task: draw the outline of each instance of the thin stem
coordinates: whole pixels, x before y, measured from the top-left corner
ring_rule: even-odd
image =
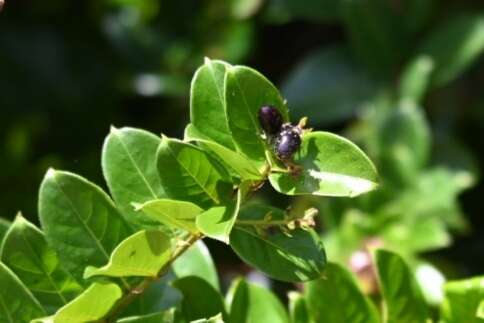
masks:
[[[187,240],[181,240],[181,242],[177,249],[176,248],[171,258],[160,270],[155,277],[150,277],[146,278],[136,286],[128,291],[121,299],[102,322],[108,323],[115,322],[118,315],[132,302],[138,297],[153,283],[158,280],[164,275],[165,275],[169,268],[178,257],[180,256],[189,248],[200,239],[204,236],[200,234],[190,234]]]

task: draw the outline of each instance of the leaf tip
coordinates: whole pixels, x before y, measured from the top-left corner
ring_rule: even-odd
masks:
[[[110,133],[113,134],[117,135],[120,131],[120,130],[113,125],[111,125],[110,128]]]
[[[211,64],[211,59],[209,57],[205,56],[204,59],[204,64],[207,65]]]
[[[56,170],[52,167],[48,169],[45,176],[46,179],[53,178],[54,178],[56,174]]]

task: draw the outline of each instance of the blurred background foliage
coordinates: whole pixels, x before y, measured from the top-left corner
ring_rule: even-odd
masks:
[[[189,91],[191,77],[205,56],[251,66],[261,71],[278,85],[287,99],[293,120],[309,115],[311,127],[340,133],[357,142],[375,161],[381,177],[381,185],[378,191],[357,199],[299,198],[288,199],[266,189],[260,198],[298,213],[315,206],[320,210],[320,227],[331,260],[351,265],[370,292],[372,281],[365,273],[366,246],[383,245],[405,255],[414,265],[438,276],[431,264],[435,265],[450,278],[484,273],[484,218],[481,214],[484,187],[479,175],[484,159],[484,54],[484,4],[479,1],[391,0],[233,0],[161,1],[153,0],[7,1],[0,16],[0,142],[2,146],[0,160],[0,216],[11,220],[19,209],[31,221],[36,221],[37,190],[43,174],[49,166],[76,172],[103,186],[100,164],[100,149],[111,125],[138,127],[180,138],[189,116]],[[222,273],[228,278],[241,266],[227,248],[213,242],[210,246]],[[0,231],[6,226],[2,219]]]

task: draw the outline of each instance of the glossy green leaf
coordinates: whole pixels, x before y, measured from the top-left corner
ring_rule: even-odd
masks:
[[[190,118],[193,125],[204,135],[223,146],[233,150],[234,147],[231,134],[228,128],[227,119],[225,113],[225,74],[230,65],[224,62],[205,58],[205,64],[197,70],[192,80],[190,98]]]
[[[301,147],[294,157],[294,161],[303,168],[299,177],[286,173],[272,173],[269,178],[272,185],[279,192],[290,195],[310,194],[324,196],[345,196],[354,197],[375,189],[377,185],[377,174],[374,166],[365,154],[355,145],[346,139],[328,132],[311,132],[303,135]]]
[[[298,228],[285,233],[276,226],[269,228],[263,232],[256,230],[255,224],[259,227],[269,217],[274,221],[283,222],[285,214],[282,210],[263,205],[251,205],[241,210],[236,225],[232,231],[230,239],[230,244],[234,251],[247,263],[273,278],[284,281],[294,282],[307,281],[321,277],[326,261],[325,251],[322,242],[313,230],[305,230]]]
[[[482,307],[482,303],[484,299],[484,276],[480,276],[474,278],[449,282],[444,287],[445,298],[441,308],[441,316],[445,323],[459,323],[463,322],[470,323],[480,323],[484,322],[484,318],[478,316],[478,309]]]
[[[348,1],[340,1],[342,9],[342,18],[353,50],[357,56],[374,74],[379,76],[390,77],[395,71],[405,52],[407,47],[406,36],[402,27],[400,18],[395,13],[389,1],[385,0],[352,0]]]
[[[1,261],[9,267],[33,294],[40,302],[48,314],[52,314],[58,308],[66,304],[83,290],[70,274],[61,267],[55,251],[47,245],[44,234],[36,227],[25,219],[19,213],[4,239],[1,250]]]
[[[161,268],[169,262],[172,250],[170,240],[163,232],[154,230],[142,230],[125,239],[114,250],[110,258],[109,263],[102,267],[98,268],[90,266],[86,268],[84,275],[85,279],[95,276],[126,277],[133,276],[152,277],[156,277]]]
[[[96,282],[89,286],[84,292],[71,302],[63,307],[55,314],[52,323],[77,323],[94,322],[99,320],[106,316],[123,294],[121,289],[117,284],[106,282]]]
[[[2,241],[11,224],[11,222],[5,219],[0,217],[0,241]]]
[[[314,323],[310,315],[306,301],[304,297],[298,292],[292,291],[288,293],[289,305],[289,312],[291,320],[290,319],[291,323]]]
[[[168,311],[137,316],[127,317],[116,321],[119,323],[175,323],[174,319],[175,321],[174,314],[175,316],[174,310],[168,310]]]
[[[39,303],[25,286],[9,268],[0,262],[0,321],[8,323],[27,323],[34,318],[43,316],[46,313]]]
[[[201,149],[193,145],[177,140],[163,137],[157,153],[158,172],[162,183],[168,196],[174,199],[189,201],[198,205],[203,208],[207,208],[215,204],[219,204],[230,196],[232,191],[232,185],[227,182],[228,175],[220,164]]]
[[[374,255],[374,259],[377,270],[379,286],[384,300],[384,321],[390,323],[402,323],[406,322],[411,323],[423,323],[427,322],[428,314],[425,301],[417,283],[410,269],[401,257],[389,251],[380,249],[375,251]]]
[[[430,149],[430,132],[422,110],[410,102],[402,102],[396,109],[392,109],[387,115],[383,116],[383,120],[379,126],[377,131],[379,170],[387,180],[391,180],[397,185],[408,183],[418,177],[418,173],[426,166],[428,160]]]
[[[426,55],[432,59],[435,67],[432,77],[432,84],[436,86],[442,86],[456,78],[461,74],[481,55],[484,48],[484,15],[462,15],[446,21],[444,25],[435,30],[425,41],[419,52],[419,55]]]
[[[219,282],[217,272],[212,258],[208,249],[202,241],[199,241],[192,246],[179,257],[175,261],[172,266],[173,271],[178,278],[189,276],[197,276],[203,279],[212,285],[216,290],[220,290]]]
[[[332,263],[328,263],[325,272],[325,276],[321,279],[309,282],[305,286],[305,290],[304,294],[307,302],[310,314],[316,323],[322,322],[327,323],[354,322],[355,323],[379,323],[378,313],[375,307],[368,298],[363,295],[351,273],[338,264]]]
[[[102,167],[104,176],[111,193],[117,205],[123,214],[132,222],[140,224],[146,224],[152,222],[141,214],[136,212],[131,205],[132,202],[141,203],[151,200],[157,199],[165,196],[164,191],[158,176],[156,165],[156,151],[162,139],[144,130],[131,128],[125,128],[117,129],[112,127],[110,133],[105,140],[102,153]]]
[[[433,61],[429,56],[421,55],[413,60],[405,67],[400,80],[399,89],[401,98],[411,100],[416,103],[420,103],[423,99],[429,85],[431,76],[434,69],[434,65]]]
[[[260,322],[283,323],[289,323],[289,319],[284,307],[274,294],[269,290],[254,284],[248,283],[243,279],[235,281],[228,292],[227,301],[230,307],[230,311],[229,322],[234,323],[256,323]]]
[[[235,66],[227,70],[225,88],[226,110],[229,128],[232,134],[235,145],[239,151],[240,151],[253,161],[263,164],[266,158],[266,143],[262,136],[262,131],[258,119],[258,112],[260,108],[265,105],[271,105],[277,108],[283,116],[284,120],[288,120],[288,112],[283,100],[275,86],[260,73],[250,68],[242,66]]]
[[[291,116],[297,120],[305,116],[309,117],[311,125],[318,125],[341,121],[355,116],[367,101],[373,98],[377,89],[374,81],[370,80],[361,68],[354,62],[346,49],[342,45],[318,50],[305,58],[290,73],[282,87],[282,92],[288,101],[291,108]]]
[[[198,215],[204,211],[197,205],[190,202],[167,199],[157,199],[139,205],[135,205],[137,210],[142,211],[152,219],[169,226],[186,230],[192,233],[197,233],[198,230],[195,224],[195,220]]]
[[[242,200],[246,192],[246,186],[243,182],[237,191],[236,200],[227,202],[227,205],[213,207],[199,215],[196,220],[196,224],[199,230],[208,237],[221,241],[228,244],[230,241],[230,234],[237,218]]]
[[[116,246],[126,237],[130,235],[132,231],[121,216],[108,196],[98,187],[77,175],[70,173],[49,169],[41,185],[39,196],[39,208],[40,220],[49,245],[56,251],[60,262],[80,283],[84,283],[83,276],[84,268],[88,265],[101,266],[109,261],[109,256]]]
[[[245,156],[239,152],[236,152],[225,147],[213,141],[205,139],[204,138],[199,131],[193,124],[189,124],[185,129],[185,133],[184,140],[189,141],[193,141],[201,145],[216,155],[221,162],[229,169],[231,169],[244,180],[259,180],[263,178],[263,176],[257,167],[257,163],[254,163]]]
[[[214,289],[207,281],[195,276],[188,276],[176,280],[172,283],[174,287],[181,291],[183,298],[181,305],[181,310],[184,318],[189,321],[200,319],[208,318],[221,313],[225,319],[227,315],[222,297],[217,290]]]

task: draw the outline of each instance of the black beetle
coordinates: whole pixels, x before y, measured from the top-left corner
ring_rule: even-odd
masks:
[[[290,160],[295,152],[298,150],[301,144],[301,136],[302,130],[297,126],[291,125],[289,122],[281,126],[281,132],[277,135],[274,148],[276,154],[279,159],[284,160]]]
[[[281,129],[283,123],[283,119],[281,114],[275,107],[267,105],[268,106],[262,106],[259,110],[258,116],[261,127],[267,135],[273,136],[277,134]]]

